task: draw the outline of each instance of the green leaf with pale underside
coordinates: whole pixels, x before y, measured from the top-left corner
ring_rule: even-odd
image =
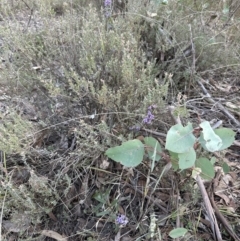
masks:
[[[212,152],[220,150],[221,147],[223,143],[221,138],[216,134],[215,133],[210,124],[208,121],[205,121],[201,123],[200,126],[202,128],[202,132],[200,137],[199,140],[199,141],[203,147],[207,149],[208,151]]]
[[[108,149],[105,153],[108,157],[117,162],[119,162],[123,165],[127,167],[134,167],[138,165],[142,162],[144,153],[144,146],[142,142],[140,140],[134,139],[135,140],[130,140],[126,142],[125,142],[120,146],[113,147]]]
[[[170,237],[173,238],[178,238],[183,236],[189,231],[187,229],[183,228],[175,228],[177,229],[173,229],[169,234]]]
[[[178,154],[179,162],[179,168],[182,170],[192,167],[194,165],[196,158],[196,153],[194,149],[195,148],[190,148],[188,152]]]
[[[197,159],[196,163],[196,167],[197,167],[201,169],[201,173],[200,176],[204,179],[208,180],[212,180],[214,178],[215,174],[214,168],[213,165],[209,159],[201,157],[202,158]]]
[[[194,144],[196,139],[194,135],[192,133],[193,129],[192,124],[189,123],[186,127],[184,127],[180,124],[175,125],[171,127],[167,134],[166,141],[166,149],[176,153],[183,153],[188,152],[189,148],[192,148]]]
[[[160,154],[162,151],[160,144],[155,138],[151,137],[145,137],[144,140],[149,158],[154,161],[159,161],[161,159],[161,155]]]

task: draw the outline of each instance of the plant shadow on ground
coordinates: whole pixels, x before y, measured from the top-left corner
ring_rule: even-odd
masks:
[[[3,240],[172,240],[168,235],[178,222],[190,232],[181,240],[212,240],[211,230],[205,217],[200,195],[187,171],[180,173],[169,170],[167,175],[162,175],[165,160],[157,162],[152,172],[147,156],[142,164],[133,169],[124,168],[121,164],[112,162],[103,154],[107,149],[128,140],[152,135],[164,144],[165,138],[158,133],[165,134],[175,122],[167,107],[171,105],[175,106],[176,115],[180,115],[184,124],[190,121],[197,124],[202,120],[222,120],[224,125],[237,131],[236,140],[239,140],[239,126],[215,104],[221,102],[238,121],[240,114],[239,103],[239,11],[236,0],[231,6],[196,3],[189,1],[169,2],[137,0],[129,1],[110,1],[111,5],[104,7],[104,1],[80,1],[74,0],[70,3],[59,0],[45,1],[4,1],[0,5],[0,92],[0,135],[1,164],[0,168],[1,236]],[[218,162],[226,161],[231,168],[232,182],[225,188],[230,196],[228,205],[221,196],[217,196],[216,200],[239,236],[239,194],[237,188],[239,169],[236,161],[240,154],[237,145],[218,156]],[[206,101],[196,79],[201,79],[216,103]],[[121,228],[116,223],[117,215],[126,215],[129,224]],[[154,117],[151,124],[142,122],[152,104]],[[222,232],[225,239],[230,240],[228,233]]]

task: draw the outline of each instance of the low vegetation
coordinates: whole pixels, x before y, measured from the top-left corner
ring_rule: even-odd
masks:
[[[116,240],[196,240],[219,240],[212,231],[213,224],[208,219],[202,191],[198,191],[200,180],[190,178],[193,172],[205,179],[204,183],[214,210],[223,214],[214,225],[221,227],[222,240],[231,240],[240,235],[238,177],[239,169],[236,161],[239,156],[239,128],[240,124],[239,73],[240,6],[238,1],[214,1],[110,0],[40,0],[1,0],[0,7],[0,146],[1,153],[0,172],[1,240]],[[208,133],[200,141],[203,147],[198,149],[191,142],[191,147],[197,157],[205,156],[204,161],[182,161],[176,158],[176,143],[169,142],[169,134],[177,126],[179,131],[190,126],[191,131],[199,131],[194,138],[198,138],[201,131]],[[125,148],[120,149],[120,158],[114,163],[114,150],[127,144],[138,148],[131,160]],[[217,186],[210,188],[219,174],[219,170],[223,170]],[[216,140],[209,150],[208,134]],[[217,127],[228,132],[223,135],[213,128],[217,121]],[[229,226],[220,222],[223,216]],[[223,148],[218,148],[220,139]],[[219,194],[218,188],[225,191]],[[140,159],[133,159],[140,154]],[[163,150],[164,145],[169,152]]]

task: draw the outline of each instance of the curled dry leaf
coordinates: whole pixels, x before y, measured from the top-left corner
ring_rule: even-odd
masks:
[[[232,207],[232,209],[235,205],[234,203],[232,194],[229,194],[228,191],[229,187],[231,187],[233,182],[235,184],[237,176],[233,174],[235,173],[231,173],[225,174],[222,172],[222,176],[219,182],[217,187],[215,187],[215,191],[214,194],[221,198],[227,206]],[[220,169],[221,171],[223,170],[221,169]]]
[[[54,231],[50,230],[43,230],[41,233],[46,236],[54,239],[58,241],[68,241],[67,237],[65,237]]]
[[[106,170],[108,168],[110,163],[106,160],[102,160],[104,161],[100,164],[100,168]]]

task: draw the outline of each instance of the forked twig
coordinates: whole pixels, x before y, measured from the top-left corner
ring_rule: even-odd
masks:
[[[22,1],[26,6],[29,10],[30,9],[31,12],[29,17],[27,25],[25,30],[26,32],[28,28],[32,19],[33,13],[33,8],[29,8],[31,7],[25,2],[27,1],[22,0]]]

